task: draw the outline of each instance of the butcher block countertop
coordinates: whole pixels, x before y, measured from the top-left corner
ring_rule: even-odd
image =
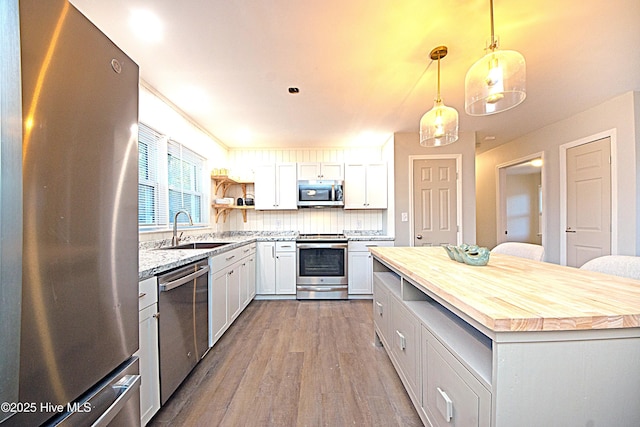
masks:
[[[487,266],[469,266],[449,259],[444,249],[439,247],[378,247],[370,249],[374,256],[399,274],[408,278],[417,285],[423,287],[428,295],[445,302],[494,332],[519,331],[550,331],[631,328],[640,327],[640,281],[628,279],[500,254],[492,254]]]

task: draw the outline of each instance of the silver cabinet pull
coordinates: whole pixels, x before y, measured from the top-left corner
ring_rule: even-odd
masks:
[[[400,349],[404,351],[406,348],[406,339],[405,337],[400,331],[396,330],[396,332],[399,338],[400,338],[399,343]]]
[[[441,389],[440,387],[436,387],[438,392],[441,399],[437,399],[436,405],[439,411],[444,418],[447,423],[451,422],[453,415],[453,402],[446,392]]]
[[[377,301],[376,300],[376,304],[378,307],[378,312],[381,317],[383,314],[383,304]]]
[[[139,298],[142,298],[146,296],[146,293],[139,293]]]

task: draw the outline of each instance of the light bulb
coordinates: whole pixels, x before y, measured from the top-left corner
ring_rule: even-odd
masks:
[[[494,104],[504,98],[504,84],[503,71],[498,59],[494,54],[488,61],[489,71],[485,81],[488,87],[488,95],[485,101],[489,104]]]

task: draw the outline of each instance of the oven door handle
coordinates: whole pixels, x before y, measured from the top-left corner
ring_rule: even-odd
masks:
[[[326,285],[318,286],[300,285],[296,286],[297,291],[304,291],[325,292],[329,292],[339,290],[347,289],[347,285]]]
[[[332,249],[347,249],[348,247],[347,243],[299,243],[295,246],[300,249],[323,249],[327,248]]]
[[[183,277],[170,282],[164,283],[159,286],[160,291],[163,292],[169,291],[185,284],[205,274],[209,271],[209,266],[204,266],[195,272]]]

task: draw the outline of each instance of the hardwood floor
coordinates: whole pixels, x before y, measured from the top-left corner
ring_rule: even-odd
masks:
[[[373,345],[372,302],[363,300],[339,301],[253,301],[199,364],[149,425],[156,427],[177,426],[422,426],[421,422],[384,349]]]

